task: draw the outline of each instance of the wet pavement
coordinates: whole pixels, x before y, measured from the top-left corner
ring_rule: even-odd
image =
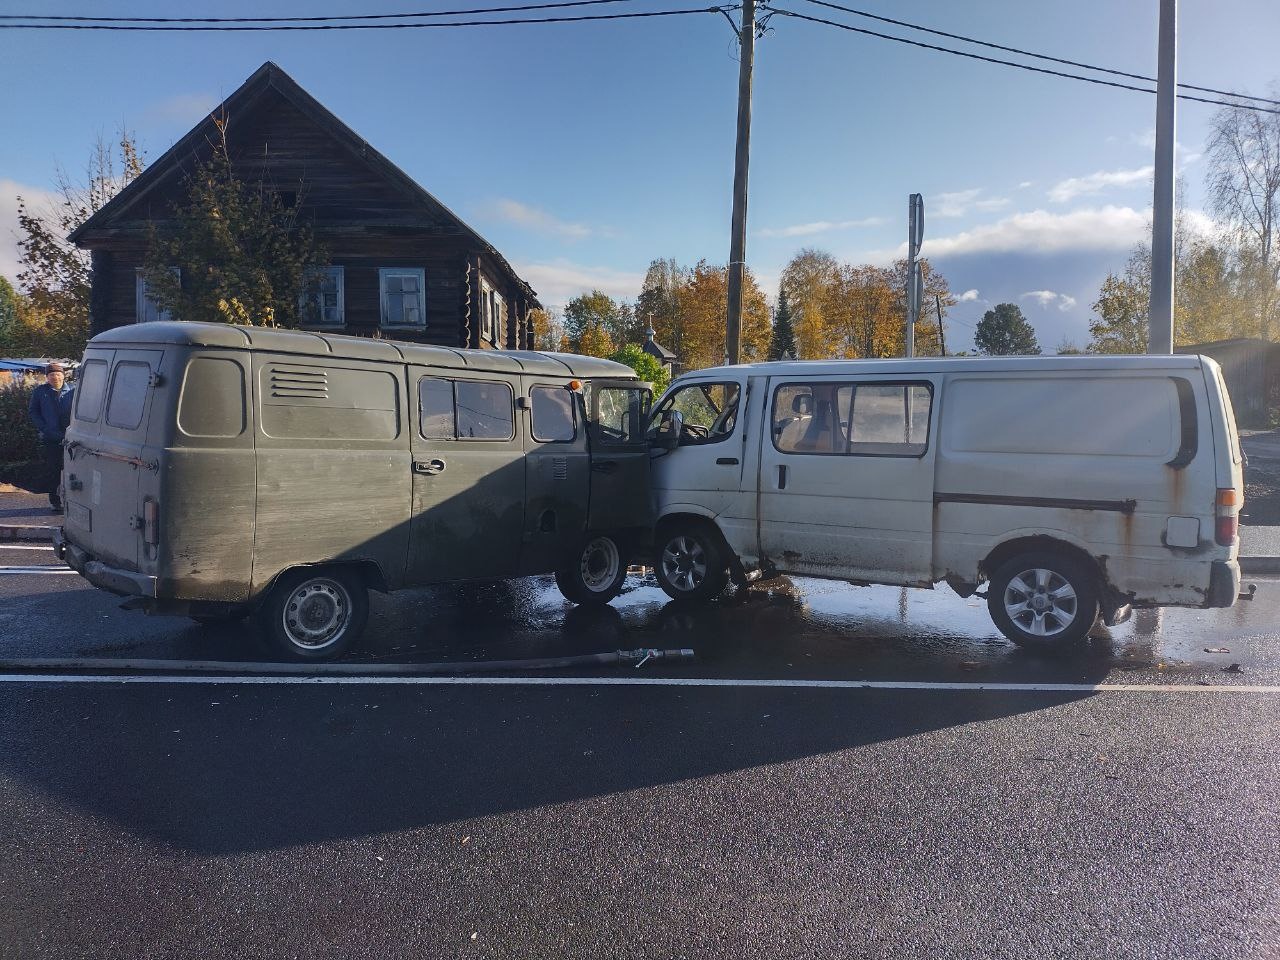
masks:
[[[406,590],[389,596],[374,594],[365,647],[352,658],[357,662],[439,662],[555,657],[642,647],[695,649],[695,664],[646,666],[644,671],[676,676],[989,682],[1280,684],[1280,580],[1257,577],[1255,598],[1225,610],[1158,609],[1136,611],[1128,623],[1098,630],[1086,649],[1061,658],[1030,654],[1009,644],[992,625],[983,599],[958,597],[944,585],[933,591],[784,578],[732,594],[701,608],[671,603],[650,577],[629,577],[624,594],[604,610],[579,609],[563,601],[550,578]],[[156,617],[119,609],[119,601],[60,568],[48,547],[29,545],[0,548],[0,567],[36,566],[46,572],[0,575],[0,657],[106,657],[254,661],[270,657],[253,622],[202,627],[184,618]]]

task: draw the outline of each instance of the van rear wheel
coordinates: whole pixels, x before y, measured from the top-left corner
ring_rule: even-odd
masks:
[[[1096,575],[1083,563],[1070,556],[1048,552],[1028,552],[1011,558],[999,566],[989,581],[987,599],[989,612],[995,624],[1008,639],[1021,646],[1045,652],[1063,651],[1082,645],[1097,618],[1099,610],[1099,588]]]
[[[675,601],[703,602],[718,596],[726,587],[728,580],[728,562],[724,555],[718,536],[708,526],[692,524],[687,526],[671,526],[662,531],[657,539],[657,558],[655,574],[661,589]]]
[[[348,570],[315,568],[295,571],[284,576],[273,589],[259,613],[261,623],[277,652],[290,660],[315,662],[333,660],[345,655],[358,641],[367,623],[369,607],[367,587],[359,576]]]
[[[580,605],[606,605],[620,593],[627,574],[625,556],[617,540],[610,536],[601,535],[589,538],[573,561],[555,572],[556,585],[567,600]]]

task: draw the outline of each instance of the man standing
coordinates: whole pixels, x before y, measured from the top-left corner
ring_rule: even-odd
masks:
[[[46,383],[35,388],[31,397],[29,412],[32,421],[38,431],[45,468],[51,508],[57,514],[63,510],[59,491],[63,466],[63,451],[62,446],[66,430],[70,422],[74,388],[65,382],[65,371],[61,364],[54,362],[45,367]]]

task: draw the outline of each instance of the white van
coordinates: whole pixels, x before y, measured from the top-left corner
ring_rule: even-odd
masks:
[[[1099,616],[1108,624],[1124,620],[1134,606],[1232,606],[1239,593],[1237,519],[1242,500],[1242,459],[1228,395],[1216,362],[1201,356],[1082,357],[779,362],[705,369],[677,379],[655,406],[651,426],[656,513],[655,568],[660,585],[674,599],[705,600],[721,592],[731,576],[739,582],[777,573],[929,588],[942,581],[966,597],[986,582],[989,611],[1000,631],[1017,644],[1050,648],[1082,641]]]

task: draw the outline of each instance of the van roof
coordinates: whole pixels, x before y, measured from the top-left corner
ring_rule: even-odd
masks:
[[[105,331],[92,338],[87,346],[143,345],[166,344],[233,349],[248,349],[304,355],[427,365],[439,367],[506,373],[527,373],[554,376],[638,378],[635,371],[624,364],[593,357],[551,352],[460,349],[329,333],[199,322],[165,321],[121,326]]]
[[[1066,370],[1112,370],[1121,369],[1140,370],[1199,369],[1203,362],[1213,363],[1211,358],[1181,354],[1177,355],[1104,355],[914,358],[774,361],[705,368],[682,375],[681,380],[745,371],[752,375],[771,376],[856,375],[900,375],[945,372],[1007,372],[1023,370],[1047,371]]]

